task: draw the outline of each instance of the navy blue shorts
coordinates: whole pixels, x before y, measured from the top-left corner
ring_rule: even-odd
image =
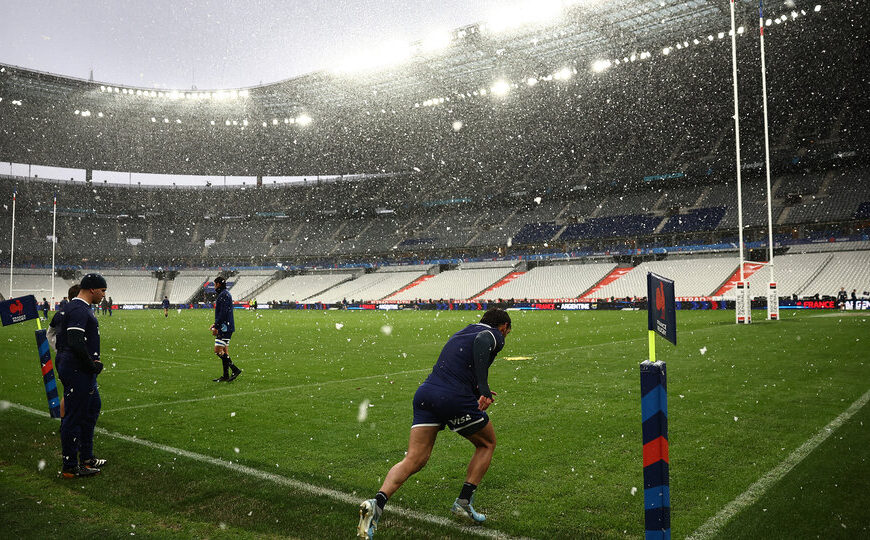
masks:
[[[412,427],[423,426],[436,426],[443,430],[446,425],[453,431],[465,436],[469,436],[483,429],[489,423],[489,417],[485,412],[478,410],[478,399],[470,395],[465,396],[452,393],[441,387],[424,383],[416,391],[413,401],[413,420]]]
[[[231,339],[232,333],[225,333],[219,332],[215,338],[215,346],[227,347],[229,344]]]

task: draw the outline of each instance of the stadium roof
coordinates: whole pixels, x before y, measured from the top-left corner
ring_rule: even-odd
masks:
[[[160,91],[150,88],[115,85],[43,73],[7,65],[5,77],[0,77],[0,88],[8,100],[10,95],[37,95],[44,98],[66,99],[88,91],[109,89],[113,94],[130,94],[143,98],[237,101],[239,92],[257,102],[258,108],[275,111],[276,116],[286,116],[288,110],[400,103],[420,104],[428,99],[448,98],[490,88],[494,81],[501,79],[526,81],[551,77],[563,70],[590,70],[595,61],[617,60],[643,54],[661,54],[663,48],[715,32],[728,31],[730,24],[727,3],[710,0],[566,0],[536,4],[533,11],[527,9],[504,13],[501,18],[456,29],[435,43],[429,39],[406,45],[396,45],[389,50],[356,55],[336,71],[325,70],[275,83],[233,91],[196,90]],[[757,3],[740,0],[738,4],[738,24],[755,27]],[[787,10],[813,10],[813,2],[795,0]]]

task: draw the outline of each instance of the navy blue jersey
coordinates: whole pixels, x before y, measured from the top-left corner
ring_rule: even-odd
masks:
[[[217,296],[215,304],[215,327],[221,335],[226,335],[231,334],[235,331],[233,311],[233,301],[230,292],[225,287]]]
[[[168,309],[170,306],[170,304],[168,299],[164,299],[162,302],[162,306],[164,309]]]
[[[97,320],[88,303],[80,298],[74,298],[60,314],[60,320],[56,322],[57,339],[56,343],[59,357],[63,355],[71,357],[68,341],[68,331],[84,331],[85,345],[89,358],[93,361],[100,361],[100,338]]]
[[[468,326],[453,335],[444,346],[432,371],[424,383],[450,389],[452,393],[460,395],[472,395],[478,397],[482,394],[490,394],[485,381],[481,381],[486,387],[481,390],[473,362],[473,349],[476,338],[483,333],[489,347],[488,358],[483,359],[486,363],[485,369],[489,368],[498,353],[504,346],[504,337],[498,329],[482,323],[476,323]]]

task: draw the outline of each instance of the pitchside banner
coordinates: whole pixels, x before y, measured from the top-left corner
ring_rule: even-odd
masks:
[[[37,305],[36,298],[32,295],[22,297],[14,298],[0,303],[0,320],[2,320],[2,325],[5,326],[38,318]]]
[[[676,330],[676,315],[674,288],[674,281],[650,272],[647,277],[648,285],[648,329],[655,332],[676,345],[677,341]]]

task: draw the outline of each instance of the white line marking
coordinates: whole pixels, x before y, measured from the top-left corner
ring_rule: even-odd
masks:
[[[713,537],[719,533],[721,528],[743,509],[757,502],[768,489],[778,482],[858,411],[870,401],[870,390],[868,390],[847,409],[799,447],[774,468],[753,484],[744,492],[724,507],[687,538],[699,540]]]
[[[213,457],[110,431],[97,427],[95,432],[117,439],[191,459],[200,462],[228,469],[238,473],[269,481],[302,492],[326,497],[354,506],[352,518],[356,522],[355,507],[363,501],[358,496],[289,478],[218,458]],[[466,534],[491,538],[508,539],[513,538],[500,531],[479,527],[464,526],[449,519],[412,510],[391,504],[388,512],[399,516],[455,529]],[[44,417],[50,416],[46,412],[15,403],[7,402],[10,407],[32,414]],[[353,524],[348,527],[349,531]]]
[[[232,394],[218,394],[206,397],[142,404],[103,410],[102,413],[108,413],[134,409],[154,407],[211,400],[221,398],[228,398],[289,390],[314,386],[363,380],[375,378],[385,378],[398,375],[423,372],[432,370],[431,368],[421,369],[404,371],[386,374],[380,374],[346,379],[342,379],[319,382],[314,382],[282,387],[275,387]]]

